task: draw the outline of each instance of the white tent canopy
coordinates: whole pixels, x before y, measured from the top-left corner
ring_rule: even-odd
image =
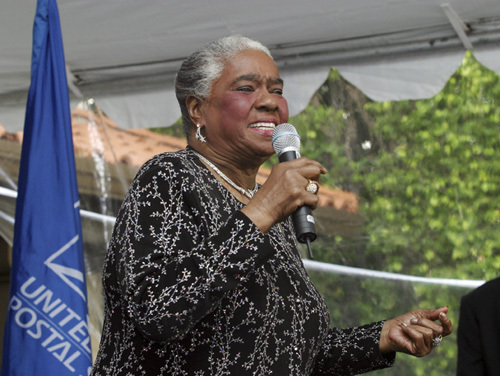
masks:
[[[59,7],[66,59],[71,79],[72,97],[76,101],[80,95],[93,97],[101,108],[121,126],[130,128],[164,126],[171,124],[180,116],[172,85],[174,75],[182,60],[201,45],[220,37],[232,34],[241,34],[258,40],[270,47],[285,81],[285,92],[292,116],[302,110],[314,92],[325,80],[331,67],[337,68],[343,76],[375,101],[428,98],[439,92],[461,63],[466,49],[472,49],[476,57],[487,67],[500,73],[500,0],[494,0],[264,0],[144,0],[59,0]],[[21,130],[23,126],[25,103],[30,76],[31,38],[36,0],[2,1],[0,9],[0,121],[8,131]]]

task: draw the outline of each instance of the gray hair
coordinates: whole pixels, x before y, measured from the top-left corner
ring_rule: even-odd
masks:
[[[182,64],[175,78],[175,90],[177,99],[179,103],[182,115],[182,120],[184,132],[188,135],[190,127],[192,124],[186,104],[186,100],[189,95],[193,95],[201,99],[207,99],[210,95],[213,83],[221,75],[226,63],[240,52],[247,50],[257,50],[265,53],[272,58],[269,49],[259,42],[242,36],[235,35],[216,40],[206,45],[189,56]]]

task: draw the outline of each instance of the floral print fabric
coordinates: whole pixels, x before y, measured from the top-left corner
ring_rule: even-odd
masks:
[[[310,280],[297,251],[292,223],[287,221],[273,227],[268,234],[263,234],[240,210],[243,206],[218,181],[189,148],[178,152],[161,154],[151,159],[140,169],[121,207],[106,257],[103,273],[105,297],[105,317],[100,348],[92,374],[96,376],[111,375],[288,375],[353,374],[390,365],[392,361],[381,356],[377,348],[382,322],[345,330],[329,329],[329,316],[324,301]]]

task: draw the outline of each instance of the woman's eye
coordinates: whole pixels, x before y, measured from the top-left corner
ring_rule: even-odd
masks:
[[[276,89],[272,91],[274,94],[283,95],[283,89]]]
[[[250,86],[241,86],[243,87],[239,87],[238,86],[237,91],[248,92],[252,92],[253,90],[254,89]]]

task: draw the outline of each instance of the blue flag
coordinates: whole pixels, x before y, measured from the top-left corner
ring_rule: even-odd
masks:
[[[18,195],[16,205],[10,295],[4,338],[2,369],[2,376],[61,375],[89,375],[92,361],[88,325],[88,314],[78,191],[75,168],[69,99],[62,39],[56,0],[38,0],[33,32],[31,83],[28,96],[18,184]]]

